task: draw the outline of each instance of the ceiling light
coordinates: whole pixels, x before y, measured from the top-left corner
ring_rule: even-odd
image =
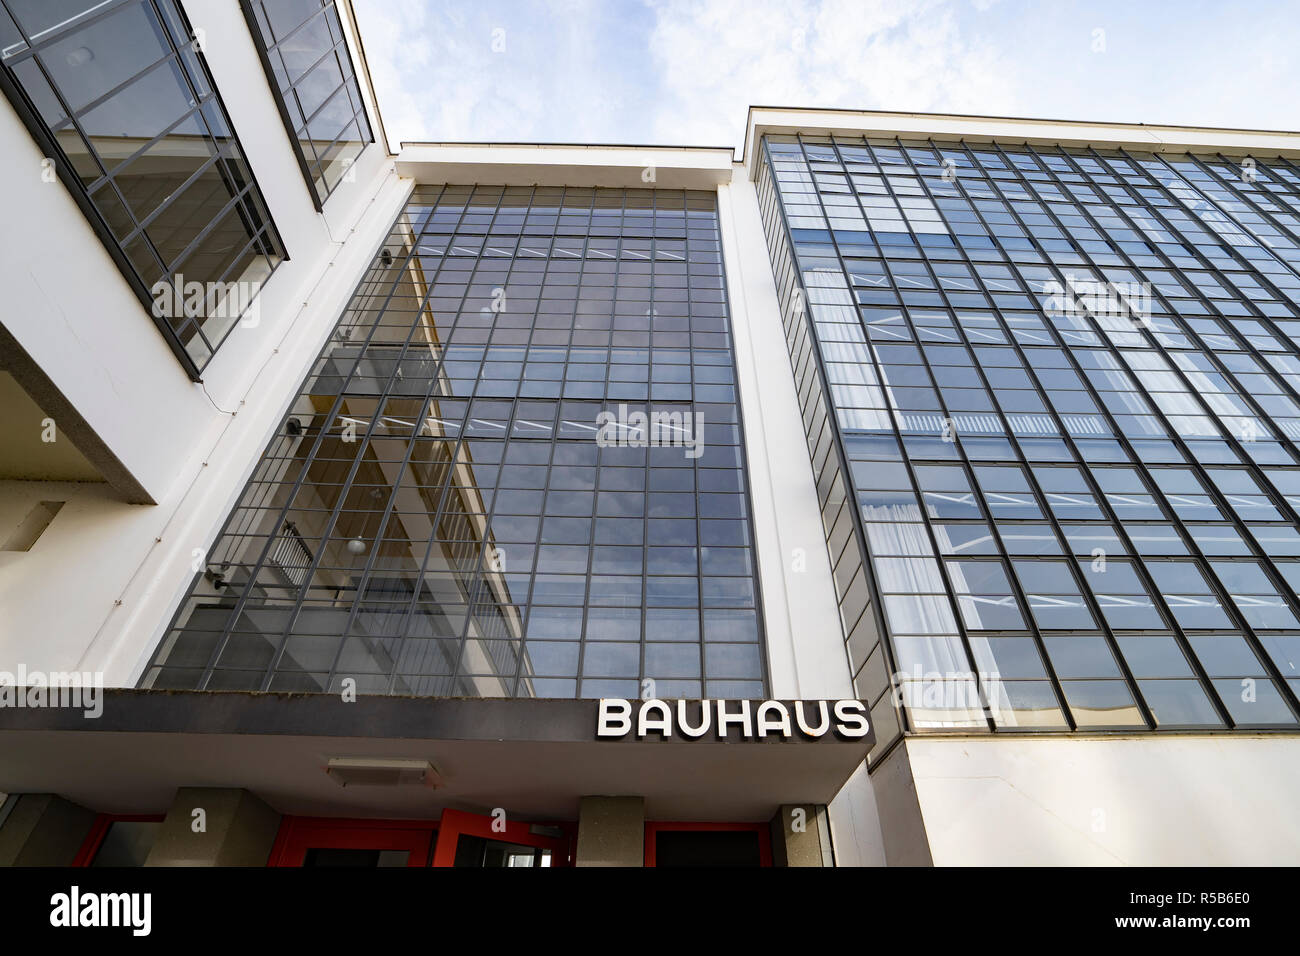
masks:
[[[428,760],[408,758],[332,757],[327,760],[326,773],[342,786],[381,786],[422,785],[432,788],[440,786],[442,781],[436,769]]]

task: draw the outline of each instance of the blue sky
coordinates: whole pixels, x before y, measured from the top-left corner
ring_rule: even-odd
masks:
[[[390,143],[417,140],[616,143],[739,146],[748,105],[837,107],[1300,130],[1300,0],[1071,2],[1067,0],[724,0],[353,0]]]

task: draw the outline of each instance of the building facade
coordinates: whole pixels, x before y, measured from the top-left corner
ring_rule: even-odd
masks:
[[[389,153],[350,4],[124,0],[71,10],[0,0],[1,148],[17,173],[4,181],[6,311],[0,319],[0,607],[0,860],[14,865],[754,865],[1205,864],[1295,862],[1300,613],[1300,141],[1298,134],[846,111],[751,108],[743,148],[416,143]]]

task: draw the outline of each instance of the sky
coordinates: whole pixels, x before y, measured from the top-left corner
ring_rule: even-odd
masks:
[[[1300,130],[1300,0],[1072,2],[1068,0],[499,0],[353,0],[387,136],[394,151],[402,141],[555,142],[740,147],[749,105],[855,108],[1287,130]]]

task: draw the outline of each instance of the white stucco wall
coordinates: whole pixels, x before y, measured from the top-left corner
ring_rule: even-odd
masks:
[[[1012,737],[997,739],[911,737],[905,742],[934,865],[1124,865],[1141,866],[1298,865],[1300,854],[1300,737],[1234,734],[1230,735],[1155,735],[1110,738]]]

